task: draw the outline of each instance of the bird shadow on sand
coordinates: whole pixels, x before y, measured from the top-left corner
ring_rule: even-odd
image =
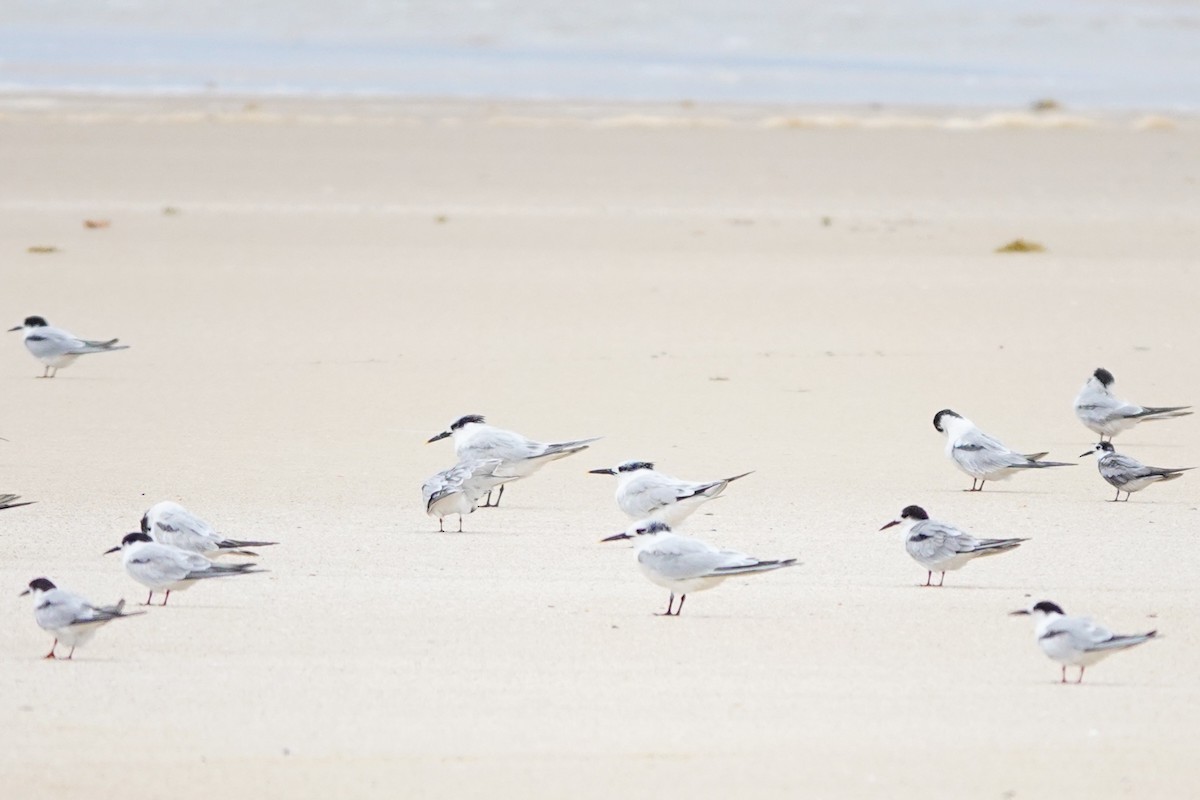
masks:
[[[1057,679],[1049,680],[1024,680],[1021,685],[1028,687],[1040,687],[1045,686],[1058,687],[1065,690],[1067,687],[1083,690],[1090,688],[1098,690],[1133,689],[1152,688],[1151,684],[1113,682],[1102,680],[1091,680],[1090,673],[1080,685],[1075,682],[1073,675],[1068,675],[1068,681],[1064,684]]]
[[[1026,592],[1029,587],[1005,586],[987,586],[952,584],[927,586],[923,583],[902,585],[898,587],[902,589],[909,588],[914,588],[936,590],[956,590],[985,591]]]
[[[1013,495],[1011,494],[1044,496],[1057,494],[1061,494],[1060,492],[1040,491],[1033,491],[1018,489],[991,489],[989,488],[982,491],[977,491],[973,492],[967,489],[942,489],[926,490],[934,493],[943,494],[973,494],[977,495],[996,494]]]
[[[519,532],[513,531],[464,530],[464,531],[453,530],[441,531],[419,530],[412,530],[407,533],[414,535],[419,535],[441,537],[484,536],[513,537],[523,535]]]

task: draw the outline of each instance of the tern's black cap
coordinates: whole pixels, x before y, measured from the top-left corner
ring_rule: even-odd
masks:
[[[936,430],[940,432],[944,432],[941,422],[943,417],[948,416],[958,418],[962,416],[949,409],[943,409],[936,413],[933,419],[933,424]]]
[[[1033,611],[1040,611],[1046,613],[1053,613],[1062,615],[1066,615],[1061,607],[1054,603],[1049,601],[1041,601],[1033,606]]]

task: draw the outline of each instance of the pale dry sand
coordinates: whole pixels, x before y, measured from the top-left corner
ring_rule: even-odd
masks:
[[[122,336],[132,350],[86,358],[48,382],[12,334],[1,353],[3,485],[39,503],[3,514],[0,547],[3,775],[22,797],[156,798],[265,797],[1193,797],[1197,779],[1197,509],[1200,475],[1148,490],[1117,506],[1091,464],[1027,475],[969,496],[929,420],[951,406],[1015,446],[1071,460],[1094,440],[1070,413],[1073,394],[1097,365],[1115,372],[1120,393],[1147,404],[1198,402],[1200,132],[1190,120],[1103,119],[1059,126],[955,124],[971,115],[920,115],[931,124],[784,124],[792,110],[548,108],[445,104],[51,100],[5,104],[0,139],[4,328],[35,312],[86,337]],[[235,538],[279,538],[261,557],[270,574],[199,587],[143,617],[108,626],[71,664],[38,661],[49,643],[17,591],[40,574],[100,601],[145,597],[112,556],[101,557],[155,500],[180,500]],[[689,533],[764,556],[797,556],[805,565],[692,596],[681,619],[655,618],[667,595],[637,574],[629,549],[597,541],[624,526],[608,479],[584,473],[627,457],[654,459],[668,472],[699,479],[756,469],[687,525]],[[422,444],[459,414],[475,412],[542,439],[606,436],[597,446],[511,488],[503,507],[469,516],[465,534],[439,534],[419,503],[420,481],[454,461],[449,443]],[[1057,668],[1035,649],[1030,625],[1005,613],[1044,597],[1128,632],[1158,627],[1167,637],[1094,667],[1082,688],[1056,686]],[[915,588],[925,574],[879,526],[911,502],[981,535],[1033,537],[1018,551],[949,575],[943,591]],[[1116,444],[1149,463],[1200,465],[1200,424],[1193,417],[1126,433]],[[1019,236],[1045,244],[1043,255],[996,255],[993,248]],[[84,218],[111,219],[110,229],[84,230]]]

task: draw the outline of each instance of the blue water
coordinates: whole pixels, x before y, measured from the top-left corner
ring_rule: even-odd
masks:
[[[1170,0],[1113,2],[1102,0],[867,0],[851,3],[774,0],[694,0],[690,2],[527,0],[455,0],[398,2],[299,0],[224,0],[186,5],[174,0],[15,1],[0,0],[0,89],[37,91],[358,94],[569,100],[694,101],[815,104],[862,104],[1019,107],[1044,97],[1075,108],[1183,110],[1200,109],[1200,4]]]

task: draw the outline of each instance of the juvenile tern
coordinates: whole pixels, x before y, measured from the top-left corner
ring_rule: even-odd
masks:
[[[736,551],[720,550],[700,540],[674,534],[666,523],[658,520],[643,520],[632,525],[627,531],[604,538],[602,542],[633,539],[636,558],[641,572],[653,583],[671,591],[667,612],[658,616],[679,616],[688,593],[712,589],[731,576],[766,572],[795,565],[796,559],[773,560],[765,561]],[[671,614],[676,593],[680,595],[679,607]]]
[[[978,539],[949,524],[931,519],[923,508],[911,504],[902,510],[900,517],[884,525],[880,530],[886,530],[894,526],[901,526],[901,531],[905,536],[905,546],[909,555],[927,570],[927,582],[922,586],[931,587],[932,571],[939,571],[941,575],[938,587],[943,586],[945,572],[960,569],[973,559],[994,555],[1012,550],[1029,539],[1023,538],[995,539]]]
[[[1048,657],[1062,665],[1060,683],[1066,684],[1066,666],[1078,666],[1080,670],[1077,684],[1082,682],[1085,669],[1113,653],[1139,645],[1157,636],[1156,630],[1134,635],[1116,635],[1107,629],[1087,618],[1066,616],[1062,608],[1053,602],[1040,601],[1031,608],[1010,612],[1012,616],[1027,615],[1034,616],[1036,643]]]
[[[116,338],[104,341],[84,340],[62,329],[50,326],[42,316],[28,316],[22,324],[9,329],[9,332],[23,331],[24,344],[32,355],[45,365],[42,378],[54,378],[59,368],[71,365],[80,355],[128,349],[129,345],[118,345]]]
[[[947,435],[946,453],[960,470],[973,478],[972,488],[964,491],[982,491],[985,482],[1004,480],[1021,470],[1074,465],[1066,462],[1052,462],[1038,460],[1049,453],[1019,454],[979,429],[974,423],[949,409],[942,409],[932,418],[935,429]]]
[[[1190,406],[1166,407],[1145,407],[1124,401],[1114,396],[1111,390],[1116,380],[1110,371],[1098,367],[1086,382],[1074,402],[1075,413],[1082,423],[1092,431],[1101,435],[1101,440],[1111,441],[1115,435],[1145,421],[1162,420],[1191,414]]]
[[[630,460],[611,468],[589,470],[591,474],[617,475],[616,502],[621,510],[632,519],[656,519],[671,525],[678,525],[704,503],[721,494],[730,483],[752,473],[748,472],[723,479],[704,483],[684,481],[656,471],[653,462]]]
[[[82,597],[60,588],[46,578],[37,578],[29,583],[22,596],[33,594],[35,622],[42,628],[55,636],[51,651],[43,658],[56,659],[56,648],[60,642],[71,649],[65,660],[71,660],[76,647],[86,644],[100,627],[115,619],[138,615],[146,612],[123,613],[125,602],[122,598],[115,606],[94,606]]]
[[[175,547],[212,558],[228,554],[255,557],[259,555],[245,548],[270,546],[278,543],[266,541],[245,541],[228,539],[216,532],[209,523],[193,514],[177,503],[163,500],[146,511],[141,520],[141,531],[158,543]]]
[[[0,494],[0,510],[4,510],[27,505],[32,504],[37,501],[30,501],[14,502],[19,500],[20,496],[15,494]]]
[[[459,518],[458,532],[462,532],[462,516],[474,512],[480,499],[494,488],[515,478],[496,474],[502,469],[504,462],[499,459],[484,459],[460,463],[429,478],[422,486],[422,493],[428,515],[439,518],[439,532],[444,532],[444,517],[457,514]]]
[[[1133,458],[1116,452],[1111,441],[1101,441],[1095,445],[1093,449],[1081,454],[1082,457],[1098,454],[1097,464],[1100,475],[1112,486],[1116,488],[1116,496],[1112,502],[1120,500],[1120,494],[1123,490],[1126,494],[1125,502],[1129,500],[1131,493],[1140,491],[1151,484],[1173,480],[1181,476],[1183,472],[1193,469],[1192,467],[1180,468],[1164,468],[1147,466]]]
[[[184,591],[200,580],[257,573],[264,570],[253,569],[254,564],[220,565],[201,555],[169,545],[157,543],[143,532],[125,534],[120,545],[107,550],[105,554],[122,551],[125,569],[132,578],[150,589],[146,605],[150,605],[155,592],[166,592],[161,606],[167,605],[171,591]]]
[[[584,450],[601,437],[553,443],[543,443],[531,440],[517,433],[490,426],[481,415],[467,415],[455,420],[448,429],[431,437],[428,444],[447,437],[453,437],[456,455],[460,463],[498,458],[504,462],[500,472],[513,480],[528,477],[550,462]],[[491,503],[490,493],[484,507],[498,506],[505,487],[501,483],[495,503]]]

